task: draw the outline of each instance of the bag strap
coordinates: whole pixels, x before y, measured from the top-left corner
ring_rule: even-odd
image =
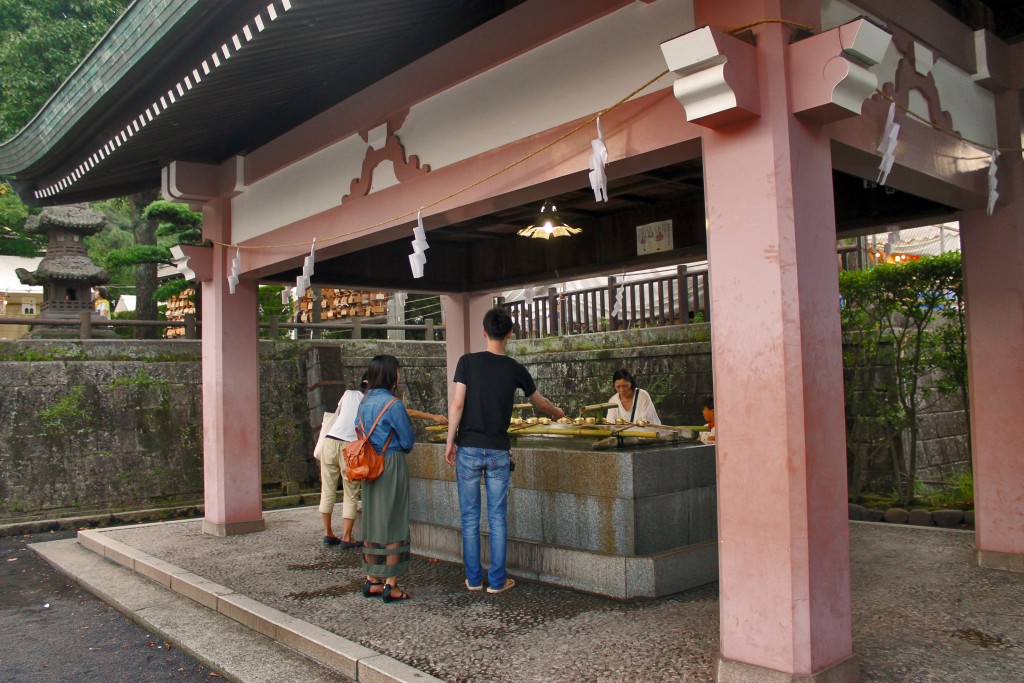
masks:
[[[360,423],[359,427],[364,433],[363,438],[369,439],[383,415],[390,407],[394,403],[398,400],[395,396],[382,408],[371,428],[368,434],[365,432],[365,428],[363,424],[362,415],[360,415]],[[385,452],[386,450],[387,441],[385,444]],[[391,438],[389,434],[388,442]]]

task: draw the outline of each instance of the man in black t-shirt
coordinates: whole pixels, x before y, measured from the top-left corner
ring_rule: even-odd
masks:
[[[506,345],[512,333],[512,320],[506,311],[496,307],[485,314],[483,322],[487,351],[463,355],[458,362],[454,376],[455,388],[449,408],[449,425],[445,456],[448,464],[456,466],[463,539],[463,551],[467,588],[472,591],[482,590],[484,577],[480,551],[480,483],[483,478],[487,492],[487,510],[489,530],[490,566],[488,573],[488,593],[502,593],[514,587],[516,581],[506,577],[507,500],[510,477],[510,444],[507,432],[513,408],[515,391],[519,388],[537,409],[557,420],[565,414],[538,391],[530,374],[520,363],[504,355]]]

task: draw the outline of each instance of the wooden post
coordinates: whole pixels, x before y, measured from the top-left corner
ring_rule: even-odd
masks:
[[[185,325],[184,336],[187,339],[197,339],[197,326],[196,322],[197,318],[196,314],[190,313],[186,313],[184,316],[184,321]]]
[[[353,340],[357,340],[361,339],[361,330],[362,322],[360,317],[357,316],[353,318],[352,337]]]
[[[426,318],[424,322],[425,324],[425,341],[434,341],[434,322],[431,318]]]
[[[272,315],[270,320],[270,324],[268,333],[268,337],[272,340],[277,340],[279,336],[279,319],[277,315]]]
[[[92,311],[88,310],[84,310],[80,312],[80,339],[90,339],[92,326],[91,322]]]
[[[557,288],[553,287],[549,287],[548,297],[549,307],[549,330],[551,334],[556,335],[560,334],[560,318]]]
[[[619,323],[617,315],[613,314],[615,303],[615,299],[617,287],[616,285],[617,281],[613,275],[608,278],[608,322],[609,330],[614,331],[619,329]]]
[[[311,288],[312,296],[311,323],[320,323],[322,319],[321,314],[322,290],[318,287]],[[323,330],[314,327],[311,332],[311,337],[316,339],[323,338]],[[353,338],[358,338],[354,336]]]
[[[680,320],[682,324],[687,324],[691,322],[690,315],[690,309],[687,280],[687,267],[685,264],[677,267],[677,283],[678,305]]]

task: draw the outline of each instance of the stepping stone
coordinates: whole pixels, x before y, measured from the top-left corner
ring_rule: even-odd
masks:
[[[947,528],[959,526],[964,521],[964,512],[960,510],[951,509],[947,510],[937,510],[932,513],[932,518],[936,525]]]
[[[900,524],[906,524],[909,518],[909,514],[907,510],[899,508],[890,508],[884,512],[884,520],[889,523]]]
[[[884,522],[885,511],[872,508],[864,508],[862,515],[862,520],[870,522]]]
[[[933,526],[934,524],[931,512],[923,509],[912,509],[908,515],[908,522],[910,525],[925,526]]]

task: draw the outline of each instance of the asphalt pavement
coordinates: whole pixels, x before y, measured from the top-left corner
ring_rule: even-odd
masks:
[[[221,680],[221,676],[162,639],[146,632],[119,612],[73,583],[28,548],[28,544],[75,537],[74,531],[0,537],[0,681],[14,683],[208,683]]]

